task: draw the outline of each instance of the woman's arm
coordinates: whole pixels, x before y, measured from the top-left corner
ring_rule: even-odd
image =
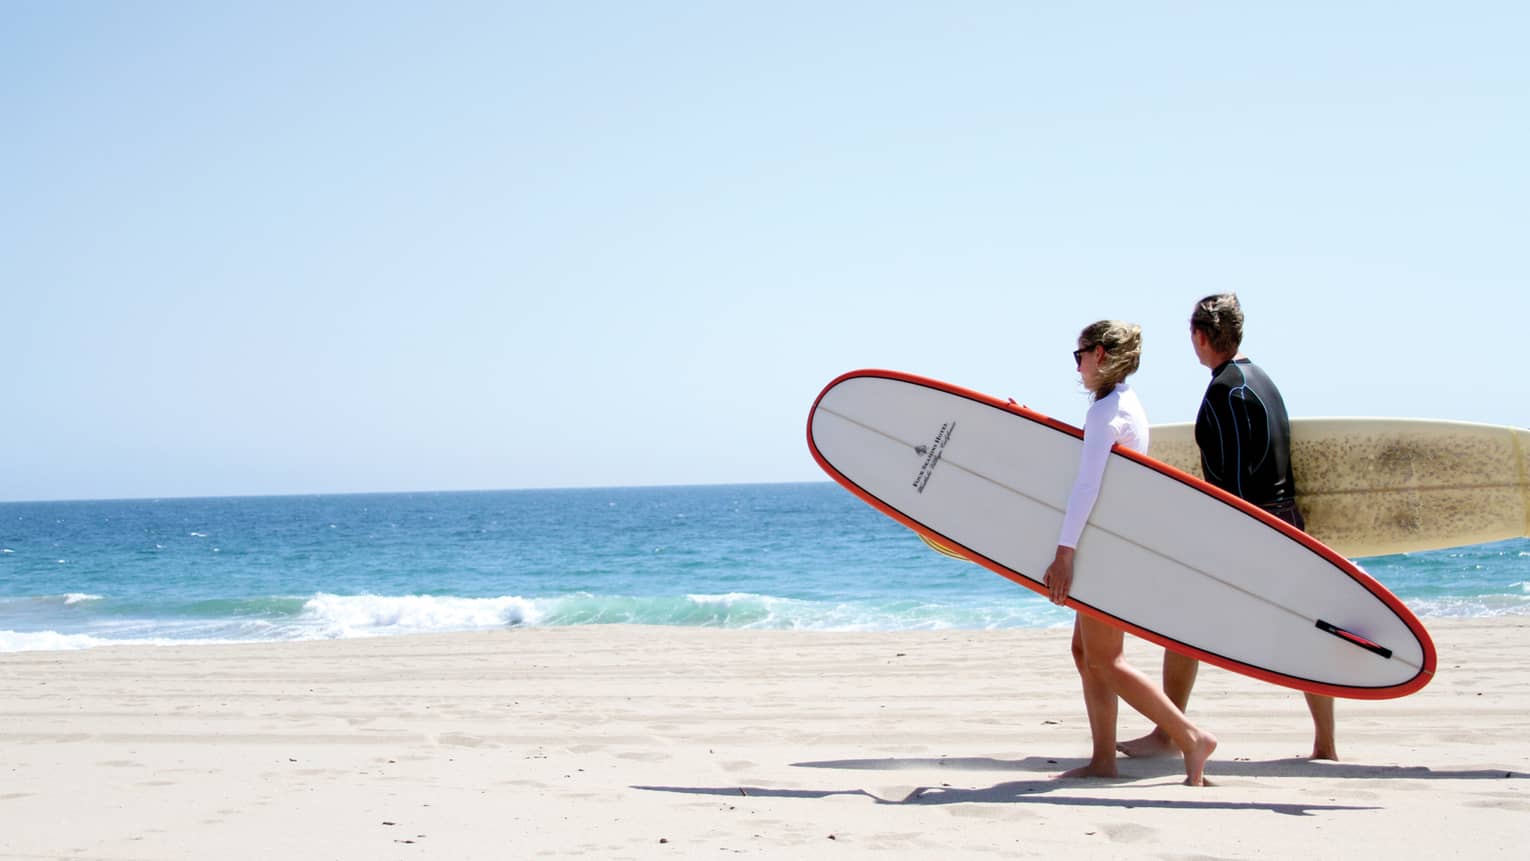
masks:
[[[1108,458],[1117,438],[1117,433],[1110,423],[1110,410],[1092,408],[1086,417],[1082,453],[1077,474],[1069,497],[1058,542],[1059,546],[1075,548],[1098,496]]]
[[[1097,402],[1086,416],[1083,447],[1078,470],[1067,505],[1054,559],[1045,572],[1043,580],[1049,591],[1048,598],[1059,606],[1065,602],[1071,590],[1075,549],[1098,495],[1109,456],[1118,434],[1110,422],[1112,410]]]

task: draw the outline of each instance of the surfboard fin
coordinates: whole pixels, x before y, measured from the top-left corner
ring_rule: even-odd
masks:
[[[1392,650],[1352,632],[1339,627],[1320,619],[1316,621],[1316,628],[1340,638],[1355,645],[1388,659],[1392,657]]]

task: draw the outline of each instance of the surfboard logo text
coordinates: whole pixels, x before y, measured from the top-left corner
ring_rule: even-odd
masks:
[[[930,446],[920,445],[915,447],[916,454],[923,456],[924,460],[912,484],[918,493],[922,494],[942,456],[944,450],[954,432],[955,421],[943,423]]]

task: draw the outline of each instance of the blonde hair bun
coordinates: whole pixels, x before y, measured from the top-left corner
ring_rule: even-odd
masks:
[[[1095,400],[1108,395],[1116,385],[1122,382],[1139,368],[1143,342],[1141,326],[1133,323],[1115,320],[1102,320],[1085,327],[1080,334],[1078,343],[1080,347],[1102,346],[1107,354],[1098,367],[1098,385],[1093,394]]]

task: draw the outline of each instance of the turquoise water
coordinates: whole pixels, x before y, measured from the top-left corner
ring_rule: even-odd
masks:
[[[30,503],[0,503],[0,651],[79,648],[115,642],[210,642],[334,638],[524,626],[630,623],[661,625],[833,630],[1038,627],[1068,624],[1072,613],[975,565],[949,560],[930,551],[918,539],[832,483],[801,484]],[[1530,539],[1362,561],[1366,569],[1423,617],[1530,615]]]

